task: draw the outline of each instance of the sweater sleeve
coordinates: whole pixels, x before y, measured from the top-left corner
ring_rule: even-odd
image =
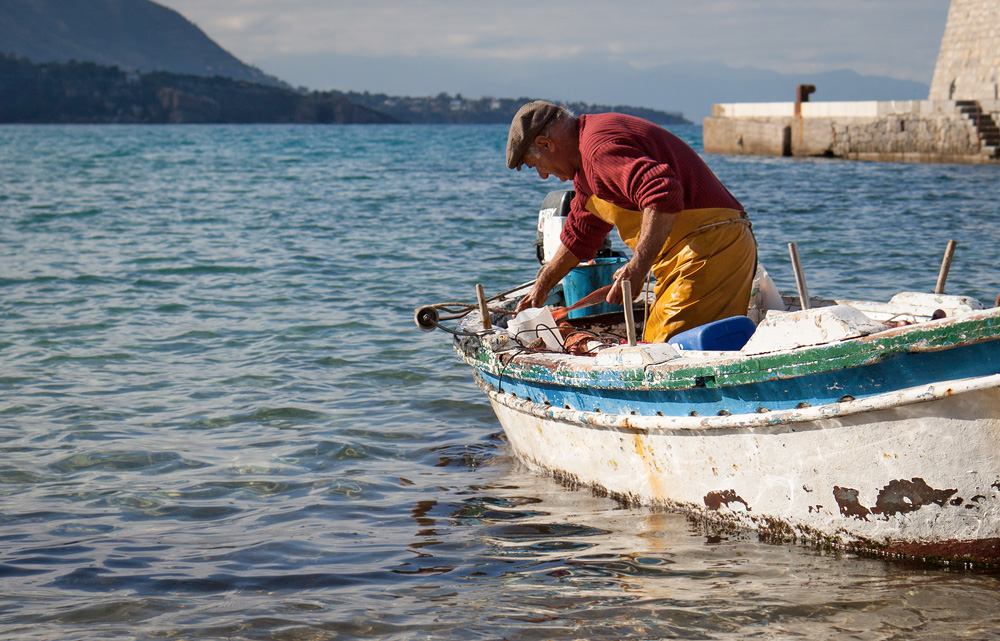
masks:
[[[629,141],[618,138],[608,141],[597,148],[591,158],[593,187],[596,195],[612,202],[623,200],[637,205],[639,210],[647,208],[666,213],[677,213],[684,209],[684,189],[674,169],[668,164],[655,161]]]
[[[580,262],[592,260],[601,248],[607,235],[614,226],[586,211],[582,195],[578,190],[573,199],[569,214],[560,235],[560,241]]]

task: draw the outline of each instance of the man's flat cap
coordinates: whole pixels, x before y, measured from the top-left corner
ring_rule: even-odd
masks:
[[[507,142],[506,153],[507,167],[520,170],[523,155],[552,118],[560,112],[561,107],[549,102],[540,100],[525,104],[518,111],[512,121]]]

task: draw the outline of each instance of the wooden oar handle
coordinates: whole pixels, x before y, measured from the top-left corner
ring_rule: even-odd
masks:
[[[947,244],[934,293],[937,294],[944,294],[945,290],[945,285],[957,243],[953,240],[949,240]]]
[[[636,330],[632,306],[632,293],[631,282],[627,279],[622,280],[622,288],[624,311],[628,344],[630,346],[634,346],[637,344],[636,335]]]

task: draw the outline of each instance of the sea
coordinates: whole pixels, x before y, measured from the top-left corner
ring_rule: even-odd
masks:
[[[10,640],[166,639],[170,640],[537,639],[636,640],[669,639],[1000,639],[1000,574],[922,566],[793,544],[766,544],[751,533],[712,534],[680,513],[629,507],[558,482],[518,462],[493,413],[444,331],[422,332],[414,324],[415,307],[438,302],[474,302],[477,283],[492,295],[535,277],[534,245],[538,209],[546,193],[570,186],[504,167],[504,126],[49,126],[0,126],[0,638]],[[1000,165],[884,163],[710,155],[704,158],[749,211],[759,243],[760,259],[782,292],[796,291],[787,244],[796,242],[810,295],[886,299],[898,291],[933,291],[949,239],[958,242],[945,289],[993,305],[1000,291]],[[701,129],[692,125],[672,129],[701,151]]]

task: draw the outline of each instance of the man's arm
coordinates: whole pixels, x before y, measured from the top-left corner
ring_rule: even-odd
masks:
[[[553,258],[540,272],[531,291],[519,302],[515,311],[519,312],[524,309],[543,306],[550,290],[580,262],[570,251],[561,244]]]
[[[607,302],[614,305],[621,305],[623,301],[621,283],[626,279],[630,281],[633,295],[638,296],[648,273],[669,235],[675,220],[675,214],[660,212],[646,207],[643,211],[640,233],[633,256],[629,261],[615,272],[613,285],[606,298]]]

